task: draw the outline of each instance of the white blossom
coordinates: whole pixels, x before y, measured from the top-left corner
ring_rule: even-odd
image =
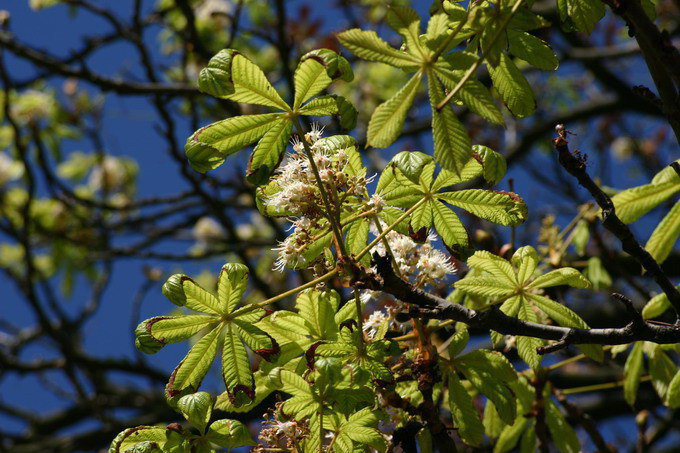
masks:
[[[369,317],[363,324],[363,331],[365,332],[369,339],[373,340],[380,327],[388,318],[382,311],[374,311]]]

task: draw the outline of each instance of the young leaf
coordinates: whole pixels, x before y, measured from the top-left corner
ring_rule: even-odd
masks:
[[[633,347],[625,363],[624,370],[624,396],[629,405],[634,405],[636,398],[641,376],[644,370],[643,355],[643,342],[636,342]]]
[[[245,103],[262,105],[277,108],[286,111],[291,109],[282,99],[274,88],[269,82],[260,68],[246,57],[240,54],[235,54],[231,61],[231,78],[234,88],[234,92],[224,97],[234,101]]]
[[[437,201],[433,201],[427,204],[431,206],[432,214],[435,227],[445,244],[451,247],[458,245],[464,247],[468,247],[468,234],[460,220],[456,214],[442,203]]]
[[[197,342],[190,350],[185,357],[175,369],[170,377],[166,390],[167,396],[172,397],[179,394],[186,389],[194,392],[198,389],[214,360],[217,352],[220,329],[214,328]]]
[[[451,373],[448,377],[449,403],[454,425],[458,430],[459,435],[468,444],[475,446],[481,444],[484,433],[483,426],[475,409],[471,398],[467,391],[455,373]]]
[[[422,78],[422,74],[418,72],[391,98],[379,106],[373,114],[369,123],[367,133],[367,144],[374,147],[381,148],[389,147],[397,138],[402,129],[408,111],[413,103],[416,94]]]
[[[203,433],[211,417],[213,403],[210,394],[206,392],[198,392],[192,394],[186,395],[180,398],[177,403],[178,408],[189,422],[201,432]]]
[[[545,399],[545,420],[550,432],[553,441],[558,449],[561,453],[579,453],[581,450],[579,440],[573,428],[569,424],[559,409],[551,399]]]
[[[556,70],[559,64],[557,56],[551,47],[542,40],[526,32],[510,30],[508,33],[509,49],[510,53],[537,68],[545,70]]]
[[[228,156],[245,147],[254,143],[262,137],[282,116],[278,113],[270,113],[268,114],[238,116],[214,123],[198,130],[188,138],[185,147],[185,151],[190,164],[195,170],[204,173],[220,166]]]
[[[512,113],[518,117],[522,118],[532,115],[536,108],[536,103],[533,91],[525,77],[518,69],[510,57],[502,52],[498,65],[494,67],[489,65],[489,70],[494,86],[498,91],[503,101]]]
[[[491,191],[479,189],[468,189],[452,192],[448,192],[437,194],[438,198],[451,204],[459,207],[483,219],[488,220],[494,223],[506,226],[515,226],[525,222],[527,215],[527,210],[526,205],[520,197],[511,192]]]
[[[646,244],[645,248],[657,262],[661,263],[666,260],[680,236],[680,202],[676,202],[666,215],[656,227]]]
[[[679,191],[680,191],[680,184],[676,181],[669,181],[660,183],[644,185],[625,190],[612,197],[618,217],[625,223],[631,223],[654,208]]]
[[[554,270],[538,277],[534,281],[530,283],[528,287],[533,288],[544,288],[562,285],[568,285],[577,288],[588,288],[590,283],[577,269],[567,267]]]
[[[459,174],[471,156],[471,143],[467,132],[456,116],[450,105],[446,105],[439,113],[435,108],[444,98],[444,89],[439,80],[433,74],[429,72],[428,79],[429,96],[432,109],[432,125],[434,140],[434,158],[443,168]]]
[[[395,49],[390,46],[377,35],[375,31],[367,31],[354,28],[340,33],[337,36],[341,43],[354,54],[361,58],[366,60],[384,63],[404,69],[413,69],[417,67],[418,63],[410,54]]]
[[[255,148],[248,163],[247,173],[246,174],[248,181],[255,185],[260,185],[266,183],[269,177],[280,161],[284,150],[288,142],[293,126],[291,120],[285,119],[272,124]]]
[[[391,28],[401,35],[404,39],[407,48],[409,52],[415,55],[426,56],[427,52],[422,46],[420,40],[420,19],[416,11],[409,7],[397,6],[391,6],[387,15],[387,21]]]
[[[532,369],[536,370],[539,366],[542,359],[542,356],[537,353],[537,348],[543,346],[543,340],[537,338],[521,336],[517,336],[517,350],[520,356]],[[533,310],[530,305],[523,300],[518,311],[518,318],[524,321],[532,322],[536,323],[538,321],[536,313]]]

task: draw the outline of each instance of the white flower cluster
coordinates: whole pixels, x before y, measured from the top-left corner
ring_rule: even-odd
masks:
[[[392,230],[385,237],[390,249],[401,272],[405,277],[413,276],[418,278],[417,284],[431,284],[449,274],[453,274],[457,271],[447,256],[441,251],[433,247],[432,243],[437,239],[436,234],[430,234],[424,244],[418,244],[409,237]],[[388,252],[383,241],[379,241],[373,250],[382,256],[386,256]],[[377,235],[377,231],[372,232]]]
[[[305,152],[303,143],[297,138],[292,142],[294,152],[288,154],[283,164],[272,179],[272,183],[277,185],[280,190],[274,195],[268,198],[265,203],[275,210],[289,212],[294,215],[305,216],[312,218],[320,218],[323,201],[312,166]],[[309,146],[321,180],[327,193],[348,196],[363,196],[366,186],[366,178],[347,175],[345,171],[348,161],[348,155],[342,150],[331,150],[327,142],[322,139],[322,129],[315,125],[311,131],[305,135],[305,140]]]
[[[315,240],[314,231],[318,232],[324,221],[324,203],[314,170],[305,152],[304,145],[297,137],[293,142],[293,152],[288,154],[284,162],[271,180],[271,184],[277,188],[277,192],[264,200],[265,205],[279,212],[285,212],[298,217],[290,228],[294,230],[275,250],[280,254],[275,264],[275,270],[282,270],[287,266],[296,266],[304,262],[303,252],[306,246]],[[348,169],[349,157],[345,149],[331,149],[328,142],[322,139],[323,130],[316,125],[303,137],[311,149],[311,154],[326,193],[334,200],[341,203],[357,199],[364,195],[366,190],[367,178],[349,174]],[[376,204],[382,200],[374,200]]]
[[[369,317],[368,319],[363,322],[363,330],[366,334],[369,339],[372,340],[374,339],[380,327],[389,317],[381,311],[374,311]]]

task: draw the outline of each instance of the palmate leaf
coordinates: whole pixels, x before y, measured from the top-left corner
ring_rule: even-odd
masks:
[[[518,336],[517,339],[517,349],[518,353],[524,362],[525,362],[534,370],[538,368],[543,357],[537,353],[537,348],[543,346],[544,341],[540,339],[532,337]],[[520,320],[536,323],[538,322],[538,317],[529,304],[522,300],[520,304],[517,316]]]
[[[556,70],[559,64],[558,58],[552,48],[544,41],[526,32],[510,30],[508,34],[509,49],[510,53],[537,68],[545,70]]]
[[[273,108],[281,112],[256,115],[246,115],[227,119],[199,129],[187,140],[185,151],[192,167],[198,171],[205,172],[219,167],[228,156],[245,147],[258,142],[249,161],[247,176],[250,182],[257,185],[263,184],[278,164],[292,132],[293,118],[299,115],[318,116],[337,115],[343,128],[352,129],[356,122],[356,110],[345,98],[336,95],[313,99],[336,79],[352,81],[353,73],[348,61],[330,49],[317,49],[303,56],[294,76],[295,90],[294,108],[288,106],[270,83],[260,68],[246,57],[233,49],[226,49],[214,56],[199,75],[199,89],[216,97]],[[303,102],[310,100],[307,105]]]
[[[478,81],[470,78],[463,86],[458,93],[457,98],[472,111],[492,123],[501,125],[505,124],[500,110],[494,101],[488,89]],[[454,70],[448,56],[443,56],[435,67],[435,73],[443,85],[448,90],[453,90],[462,78],[464,73],[464,70]]]
[[[223,267],[219,277],[217,295],[208,292],[187,276],[173,275],[164,286],[165,294],[173,300],[182,300],[187,308],[207,314],[152,318],[140,323],[136,331],[136,344],[142,352],[154,353],[167,343],[185,340],[202,330],[209,331],[197,341],[173,372],[166,388],[166,394],[170,398],[197,391],[203,379],[212,365],[220,347],[222,351],[222,368],[227,393],[232,404],[236,406],[246,404],[255,398],[254,381],[244,343],[254,352],[269,361],[275,360],[281,349],[275,339],[254,324],[266,314],[260,307],[237,307],[246,289],[248,269],[243,265],[227,263]]]
[[[523,222],[526,217],[526,206],[523,200],[513,193],[492,191],[477,189],[446,192],[438,192],[444,187],[471,179],[481,174],[483,170],[479,155],[474,154],[462,168],[460,175],[443,168],[434,179],[435,164],[430,156],[419,152],[404,151],[397,154],[382,174],[378,182],[376,192],[387,204],[396,207],[407,208],[424,198],[430,199],[419,206],[410,216],[410,226],[415,231],[435,225],[437,231],[447,245],[451,247],[457,246],[468,247],[468,235],[457,215],[441,201],[457,206],[485,219],[504,225],[515,225]]]
[[[554,443],[558,450],[562,453],[579,453],[581,450],[580,442],[574,430],[556,405],[552,399],[545,399],[545,420]]]
[[[667,310],[671,307],[669,300],[665,293],[660,293],[649,300],[645,306],[642,311],[642,315],[644,319],[651,319],[657,317],[661,315]],[[680,290],[680,284],[675,288]]]

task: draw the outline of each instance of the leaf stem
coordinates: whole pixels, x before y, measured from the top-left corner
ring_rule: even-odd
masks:
[[[595,391],[614,388],[624,385],[624,380],[614,382],[599,384],[577,387],[566,389],[560,389],[561,393],[565,395]],[[640,382],[645,382],[651,380],[651,376],[644,376],[640,378]]]
[[[448,46],[451,42],[457,35],[466,23],[469,15],[469,9],[468,9],[465,16],[452,32],[446,38],[435,52],[431,58],[431,62],[436,62],[443,52],[445,52]]]
[[[473,64],[466,72],[457,84],[435,108],[438,112],[445,107],[457,94],[461,90],[463,86],[472,76],[482,63],[489,53],[495,43],[500,37],[505,30],[509,22],[521,5],[524,0],[517,0],[508,15],[504,17],[498,29],[488,44],[486,48]]]
[[[260,302],[248,305],[247,305],[234,313],[242,314],[267,305],[271,304],[303,290],[317,285],[318,284],[330,279],[339,273],[339,269],[336,268],[321,276],[295,288],[289,290],[278,295]]]

